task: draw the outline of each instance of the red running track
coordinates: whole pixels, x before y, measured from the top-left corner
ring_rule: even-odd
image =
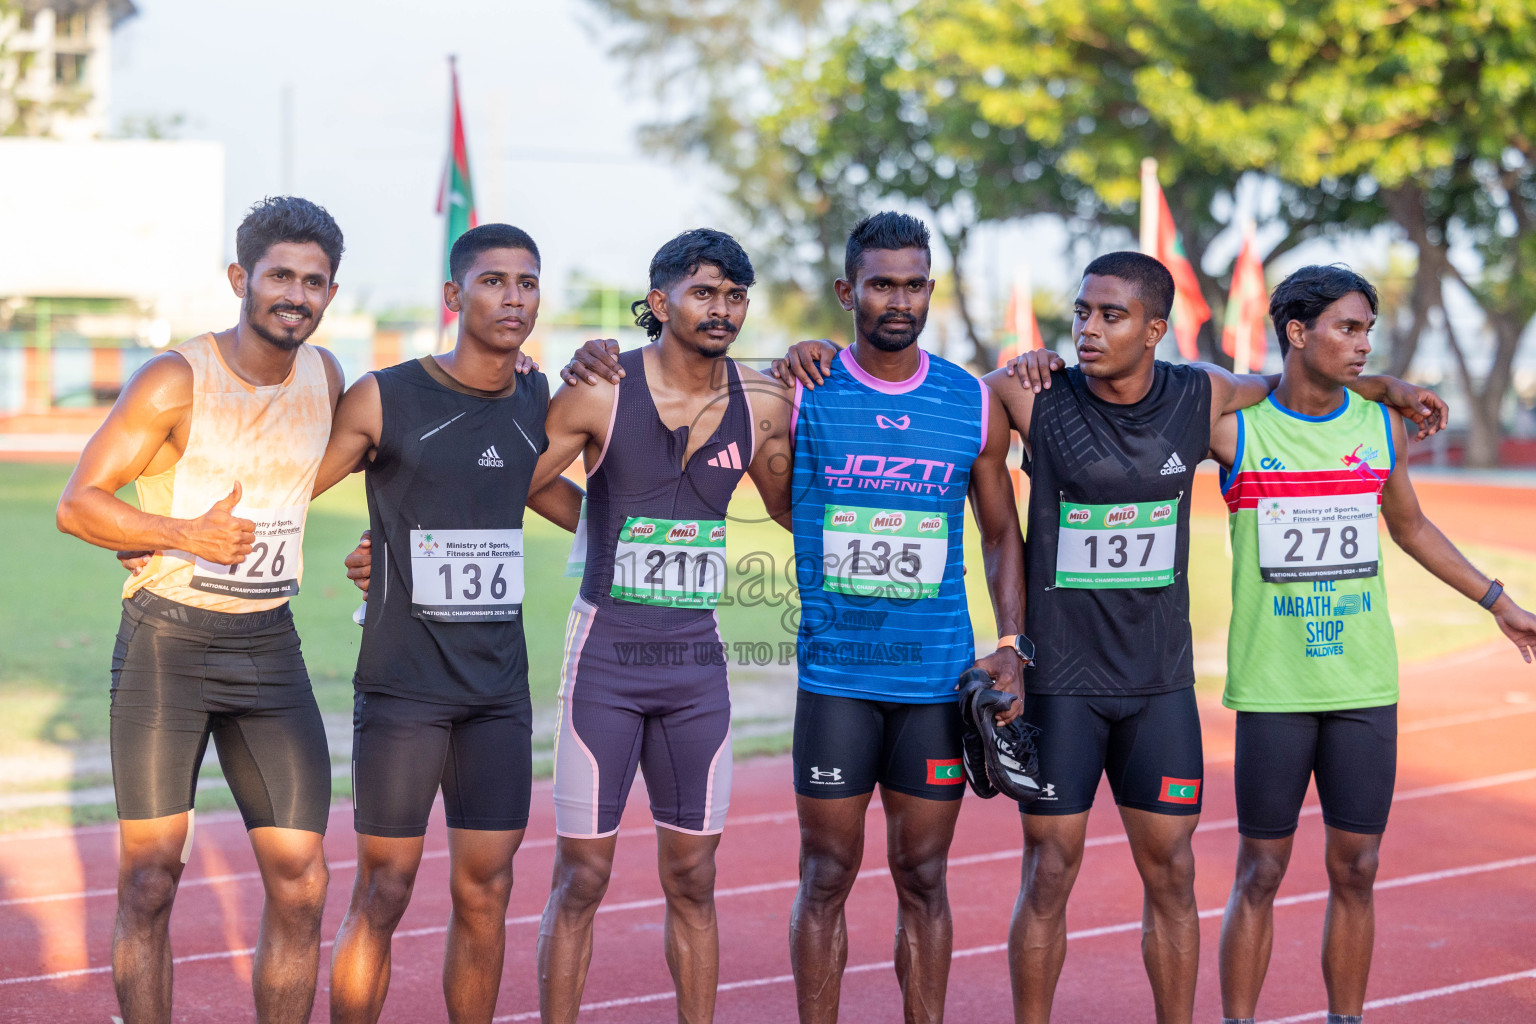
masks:
[[[1375,967],[1369,993],[1372,1022],[1475,1021],[1479,1024],[1536,1020],[1536,749],[1536,674],[1503,643],[1412,667],[1405,672],[1398,799],[1383,851]],[[0,1020],[105,1022],[115,1009],[107,966],[114,901],[115,826],[0,836]],[[787,758],[768,758],[738,764],[731,820],[720,853],[719,885],[722,957],[718,1021],[755,1023],[794,1020],[785,930],[794,889],[797,839]],[[224,813],[203,819],[173,920],[177,1021],[251,1020],[248,981],[261,890],[238,818]],[[1106,790],[1090,823],[1091,845],[1068,913],[1072,939],[1056,1003],[1058,1021],[1148,1020],[1150,996],[1139,958],[1140,887]],[[1010,1002],[1003,944],[1019,871],[1019,822],[1009,804],[966,798],[949,871],[956,949],[949,993],[950,1020],[1006,1021]],[[661,942],[662,911],[645,799],[637,792],[625,821],[613,883],[600,918],[584,1019],[603,1023],[675,1020]],[[1322,828],[1313,805],[1305,817],[1277,915],[1277,942],[1259,1019],[1317,1019],[1325,1003],[1317,960],[1323,905]],[[1235,851],[1231,777],[1231,714],[1205,702],[1207,769],[1205,814],[1196,841],[1199,904],[1205,914],[1197,1020],[1220,1017],[1214,952]],[[884,1022],[901,1019],[891,957],[895,896],[883,866],[882,818],[873,809],[864,873],[849,902],[850,971],[844,983],[843,1021]],[[443,828],[437,820],[414,898],[397,937],[386,1021],[444,1021],[438,976],[447,908]],[[509,953],[498,1008],[501,1020],[535,1020],[534,947],[552,861],[552,813],[547,783],[535,789],[533,822],[520,854],[508,925]],[[324,934],[334,936],[353,880],[349,809],[337,806],[326,845],[333,871]],[[326,1021],[323,965],[316,1020]]]

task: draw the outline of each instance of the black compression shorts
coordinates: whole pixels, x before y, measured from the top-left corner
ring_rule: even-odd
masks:
[[[961,723],[957,700],[928,704],[879,701],[815,693],[802,688],[798,690],[793,743],[793,770],[796,793],[806,797],[829,799],[865,795],[878,785],[906,794],[939,801],[960,800],[965,790],[962,762]]]
[[[1292,835],[1298,827],[1299,813],[1311,778],[1315,775],[1324,824],[1344,831],[1372,835],[1385,832],[1394,790],[1397,735],[1397,705],[1321,712],[1237,712],[1235,785],[1240,835],[1256,839],[1281,839]]]
[[[194,807],[198,771],[211,734],[224,774],[248,829],[273,826],[325,833],[330,796],[330,768],[327,741],[288,606],[247,614],[211,613],[140,591],[125,604],[113,656],[110,740],[118,818],[147,819],[186,812]]]
[[[1203,757],[1198,707],[1192,687],[1149,696],[1109,697],[1026,693],[1023,720],[1042,730],[1036,738],[1043,795],[1020,809],[1025,813],[1044,816],[1077,814],[1090,810],[1101,776],[1106,774],[1118,806],[1167,815],[1197,815],[1202,807]]]
[[[528,824],[531,782],[531,707],[527,696],[502,704],[468,706],[436,703],[376,692],[358,692],[354,700],[353,794],[355,830],[360,834],[384,837],[417,837],[425,834],[432,805],[439,786],[443,791],[447,825],[451,828],[490,831],[520,830]]]

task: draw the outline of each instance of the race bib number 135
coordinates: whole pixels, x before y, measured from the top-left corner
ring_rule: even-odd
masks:
[[[1179,498],[1167,501],[1100,505],[1061,502],[1055,587],[1075,589],[1157,588],[1170,585],[1175,579]]]
[[[949,546],[947,517],[945,513],[827,505],[824,512],[823,535],[823,589],[844,594],[905,599],[921,599],[937,597],[944,578]]]

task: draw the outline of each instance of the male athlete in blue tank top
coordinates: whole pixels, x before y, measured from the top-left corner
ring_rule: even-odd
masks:
[[[942,1018],[952,937],[943,872],[964,786],[956,682],[975,660],[975,643],[962,579],[965,500],[969,495],[988,555],[986,573],[1000,632],[1011,637],[1022,629],[1023,555],[1013,491],[1006,465],[1008,430],[1001,404],[986,386],[959,367],[917,348],[932,290],[928,228],[912,217],[886,212],[860,222],[850,236],[838,298],[854,314],[856,341],[836,357],[836,372],[795,386],[793,522],[802,613],[793,761],[801,835],[801,881],[791,922],[791,953],[802,1022],[836,1020],[846,940],[844,905],[861,865],[866,807],[878,783],[887,819],[889,860],[898,895],[898,964],[907,1021]],[[999,684],[1017,694],[1022,662],[1015,651],[1000,649],[980,661]]]

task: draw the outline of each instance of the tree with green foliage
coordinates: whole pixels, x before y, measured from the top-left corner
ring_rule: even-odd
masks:
[[[1529,230],[1536,200],[1536,11],[1523,0],[1387,0],[1383,2],[1247,0],[1074,0],[923,0],[905,14],[926,29],[919,65],[958,81],[992,124],[1018,127],[1066,152],[1070,172],[1093,184],[1110,203],[1134,201],[1135,162],[1143,153],[1157,154],[1190,253],[1199,267],[1202,216],[1214,207],[1203,180],[1255,172],[1275,176],[1284,190],[1280,213],[1297,241],[1309,233],[1392,222],[1418,249],[1411,323],[1393,368],[1405,368],[1420,331],[1438,306],[1472,409],[1468,463],[1489,466],[1496,460],[1500,409],[1508,394],[1519,340],[1536,311],[1536,241]],[[1448,278],[1475,300],[1495,341],[1492,364],[1480,387],[1473,382],[1462,343],[1443,314],[1442,284]],[[1475,253],[1479,267],[1462,269],[1451,256],[1458,241]]]
[[[1496,460],[1500,408],[1509,393],[1519,340],[1536,311],[1536,242],[1528,228],[1536,210],[1536,11],[1528,0],[921,0],[860,0],[841,6],[814,0],[595,0],[627,33],[617,50],[656,85],[679,116],[647,133],[651,145],[701,157],[724,174],[730,197],[757,235],[778,242],[777,271],[804,294],[822,295],[839,268],[841,241],[851,221],[877,204],[902,201],[927,207],[956,269],[957,304],[983,362],[991,348],[977,327],[965,274],[967,245],[978,225],[1042,214],[1060,216],[1080,235],[1136,226],[1140,161],[1152,155],[1207,300],[1218,314],[1201,334],[1202,353],[1214,357],[1227,280],[1205,266],[1212,242],[1230,228],[1240,181],[1256,175],[1273,201],[1259,213],[1271,260],[1306,241],[1391,224],[1418,250],[1405,311],[1389,310],[1390,369],[1405,372],[1425,328],[1441,322],[1472,407],[1469,462],[1485,466]],[[1443,313],[1446,281],[1476,301],[1495,345],[1488,373],[1475,381],[1465,343]],[[824,304],[821,324],[842,319]]]

